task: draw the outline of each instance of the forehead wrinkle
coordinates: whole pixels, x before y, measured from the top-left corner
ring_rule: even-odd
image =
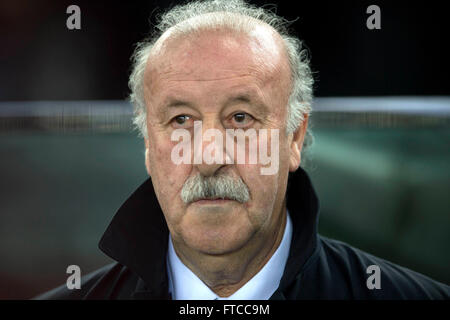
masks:
[[[223,72],[231,74],[230,76],[209,77],[203,74],[195,76],[194,71],[190,72],[185,72],[171,68],[168,70],[160,70],[157,74],[153,74],[152,77],[154,81],[150,81],[150,85],[154,87],[162,86],[164,92],[166,90],[174,83],[183,82],[187,83],[191,82],[193,83],[197,82],[201,83],[205,83],[217,81],[237,80],[242,79],[249,78],[249,82],[255,82],[260,88],[264,87],[266,83],[271,81],[275,78],[279,77],[279,70],[276,72],[269,72],[264,70],[258,66],[252,66],[246,65],[247,70],[236,75],[236,70],[230,69],[223,69]],[[156,81],[156,80],[159,76],[161,78]],[[241,84],[236,85],[241,87]]]
[[[244,78],[250,76],[250,74],[244,74],[242,75],[232,76],[226,77],[222,77],[206,79],[198,79],[200,78],[192,79],[170,79],[166,81],[170,82],[205,82],[222,81],[227,80]]]
[[[173,90],[178,91],[177,95],[183,96],[192,92],[192,88],[202,90],[201,87],[196,87],[196,84],[209,83],[232,80],[241,80],[228,86],[223,84],[231,90],[234,90],[243,86],[249,88],[248,83],[254,84],[258,87],[263,87],[266,81],[267,80],[261,79],[260,73],[253,72],[249,72],[237,75],[227,76],[215,78],[194,78],[194,79],[185,73],[177,71],[175,72],[167,72],[163,74],[153,75],[153,81],[146,82],[146,88],[152,92],[156,92],[165,99],[165,95],[169,96]],[[188,87],[178,87],[177,83],[185,83],[189,85]],[[189,86],[193,86],[191,89]]]
[[[147,92],[161,92],[159,89],[166,91],[174,84],[181,82],[188,83],[205,83],[217,81],[221,81],[245,79],[247,77],[253,79],[250,81],[255,81],[259,85],[263,85],[266,81],[264,80],[263,71],[256,67],[247,66],[247,71],[236,75],[236,70],[228,69],[223,69],[223,73],[230,74],[229,76],[209,77],[203,74],[194,74],[195,70],[186,72],[174,68],[170,65],[168,69],[160,70],[163,68],[153,68],[152,72],[146,71],[147,75],[144,79],[144,85]]]
[[[237,103],[245,103],[250,107],[261,112],[261,116],[265,116],[269,111],[269,107],[266,102],[262,90],[256,86],[248,86],[244,88],[239,85],[234,85],[229,88],[229,90],[226,90],[222,98],[217,103],[221,111],[230,106]],[[170,108],[171,109],[178,107],[184,107],[196,110],[200,112],[197,108],[197,102],[195,101],[196,97],[186,97],[186,93],[182,91],[178,92],[170,91],[169,92],[157,107],[158,114],[166,114]]]

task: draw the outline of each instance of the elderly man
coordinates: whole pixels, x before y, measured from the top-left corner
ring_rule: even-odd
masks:
[[[449,287],[426,277],[360,251],[343,243],[317,235],[318,201],[308,177],[300,166],[304,146],[308,144],[307,126],[312,97],[312,75],[300,41],[288,34],[285,21],[273,13],[237,0],[190,2],[174,8],[161,17],[157,33],[137,47],[134,57],[134,68],[130,78],[131,99],[135,107],[135,123],[145,139],[145,164],[150,178],[121,206],[99,243],[101,251],[118,261],[84,277],[79,290],[68,290],[65,285],[39,297],[45,299],[402,299],[449,298]],[[277,161],[274,171],[263,173],[271,161]],[[230,137],[231,144],[221,144],[220,137]],[[238,142],[238,134],[253,132],[245,137]],[[270,157],[269,161],[263,161],[263,148]],[[206,137],[208,130],[214,130],[214,139]],[[236,160],[235,151],[244,155],[240,162]],[[258,142],[256,150],[249,145],[252,141]],[[209,153],[216,161],[205,161]],[[253,164],[249,159],[256,154],[258,158]],[[181,137],[193,138],[180,142]],[[174,160],[182,152],[182,159]]]

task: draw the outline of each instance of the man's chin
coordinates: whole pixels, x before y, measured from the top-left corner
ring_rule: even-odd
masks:
[[[238,251],[244,247],[248,240],[249,239],[225,239],[227,240],[222,239],[212,238],[203,237],[203,239],[194,241],[189,241],[190,248],[198,252],[206,255],[217,256],[223,256],[231,254]]]
[[[239,250],[247,244],[252,235],[252,231],[247,224],[239,226],[236,221],[232,222],[224,223],[220,225],[209,225],[197,226],[190,228],[183,233],[184,242],[192,249],[198,252],[211,255],[225,255]]]

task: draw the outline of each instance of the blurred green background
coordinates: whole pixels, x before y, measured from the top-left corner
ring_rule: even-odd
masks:
[[[72,264],[80,265],[83,275],[111,261],[97,248],[97,243],[119,206],[146,178],[143,141],[130,128],[129,115],[124,118],[93,122],[92,114],[84,128],[65,125],[57,130],[43,130],[47,121],[2,119],[0,138],[0,299],[25,299],[64,283],[67,277],[66,268]],[[423,121],[414,121],[410,119],[374,116],[377,120],[363,122],[353,114],[336,113],[331,119],[329,113],[316,113],[311,117],[315,141],[309,152],[307,169],[318,193],[321,205],[320,233],[349,243],[368,252],[425,274],[442,282],[450,283],[450,211],[450,125],[423,125]],[[79,117],[69,123],[86,123],[86,117]],[[120,126],[107,124],[122,121]]]

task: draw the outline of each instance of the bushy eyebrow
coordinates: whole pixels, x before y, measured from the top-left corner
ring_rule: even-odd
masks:
[[[165,105],[164,103],[164,108],[174,108],[178,107],[187,106],[191,107],[192,106],[190,102],[181,100],[179,99],[173,99],[173,98],[169,100],[168,101]]]
[[[226,103],[226,105],[232,104],[234,103],[238,103],[242,102],[250,104],[254,102],[253,101],[252,97],[248,94],[239,94],[229,98]]]
[[[243,103],[247,104],[252,107],[254,107],[256,111],[260,112],[262,116],[266,116],[269,110],[267,105],[258,97],[254,94],[249,92],[243,92],[231,96],[226,100],[224,104],[224,108],[231,106],[235,104]],[[168,96],[161,105],[159,112],[163,116],[167,114],[168,110],[172,108],[186,107],[195,109],[195,104],[187,100],[184,100],[177,97]]]
[[[167,114],[169,109],[174,108],[184,107],[188,107],[193,108],[193,104],[188,101],[183,100],[178,98],[168,96],[164,101],[159,107],[158,110],[158,114],[164,118]]]
[[[232,96],[228,99],[227,100],[225,104],[225,107],[230,106],[234,104],[243,102],[255,108],[255,111],[259,111],[261,116],[266,116],[269,110],[268,106],[258,97],[251,93],[246,93],[248,92],[244,93],[240,93],[236,95]]]

